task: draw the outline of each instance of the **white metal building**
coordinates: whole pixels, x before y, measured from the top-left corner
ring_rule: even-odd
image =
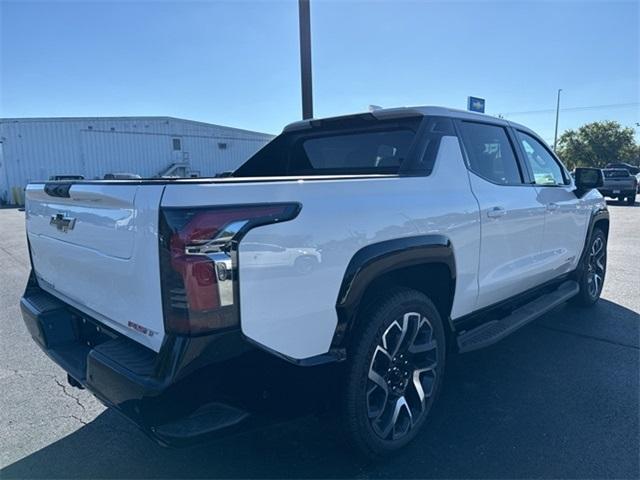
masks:
[[[28,182],[46,180],[55,175],[80,175],[87,179],[99,179],[110,173],[134,173],[143,177],[174,176],[210,176],[235,169],[273,137],[267,134],[170,117],[100,117],[96,118],[40,118],[0,119],[0,204],[23,204],[23,190]]]

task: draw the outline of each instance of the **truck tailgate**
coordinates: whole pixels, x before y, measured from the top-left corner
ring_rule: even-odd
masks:
[[[604,176],[604,184],[602,188],[608,191],[622,192],[632,190],[636,188],[636,178],[624,170],[608,170],[603,170]]]
[[[26,224],[34,271],[40,285],[45,290],[117,331],[158,352],[164,336],[157,237],[158,211],[164,185],[122,185],[76,184],[67,190],[45,189],[45,184],[30,184],[26,191]]]

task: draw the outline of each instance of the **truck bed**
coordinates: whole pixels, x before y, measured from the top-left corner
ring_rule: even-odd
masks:
[[[474,270],[460,276],[459,291],[471,291],[453,305],[453,315],[465,314],[473,306],[477,285],[474,279],[479,242],[467,240],[479,237],[479,215],[476,202],[466,182],[446,180],[467,176],[463,163],[446,162],[430,177],[399,176],[394,174],[286,176],[169,180],[165,179],[52,182],[29,185],[27,189],[27,227],[35,275],[44,290],[152,350],[158,351],[166,335],[164,322],[160,272],[160,211],[185,211],[289,203],[300,204],[301,211],[295,220],[254,228],[243,237],[238,249],[240,325],[244,334],[257,343],[296,360],[327,353],[338,321],[335,305],[346,267],[355,253],[369,243],[406,236],[425,235],[445,230],[453,242],[460,242],[457,254],[462,264]],[[444,139],[439,152],[443,155],[460,155],[458,141],[452,137]],[[308,257],[307,272],[296,262],[296,256]],[[73,229],[64,230],[65,219],[74,220]],[[433,200],[447,196],[450,200],[446,205]],[[183,293],[175,291],[176,302]],[[453,220],[450,211],[458,212]]]

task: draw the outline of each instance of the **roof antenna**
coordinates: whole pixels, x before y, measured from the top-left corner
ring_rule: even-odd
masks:
[[[383,109],[383,107],[376,105],[372,105],[371,103],[368,107],[368,111],[370,112],[374,112],[374,111]]]

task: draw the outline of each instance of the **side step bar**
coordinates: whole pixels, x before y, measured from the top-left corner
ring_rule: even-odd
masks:
[[[565,281],[555,291],[541,296],[515,310],[509,315],[500,319],[487,322],[458,336],[457,341],[460,353],[468,352],[492,345],[520,328],[568,300],[579,292],[579,284],[574,281]]]
[[[154,437],[165,445],[176,446],[184,446],[195,443],[200,439],[213,438],[220,432],[230,429],[249,417],[249,413],[232,406],[216,402],[212,402],[199,408],[189,416],[170,423],[151,428]]]

